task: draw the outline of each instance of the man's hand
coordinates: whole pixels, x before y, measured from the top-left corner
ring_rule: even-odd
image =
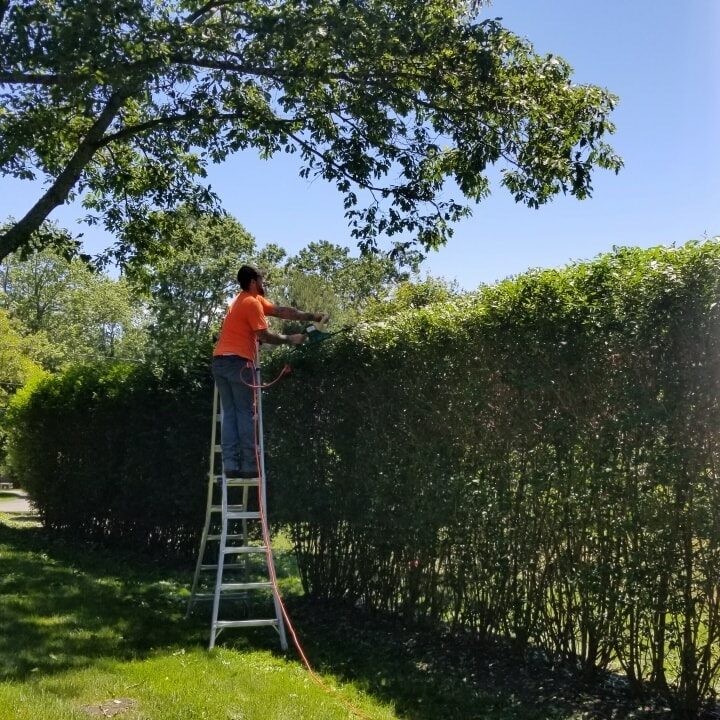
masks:
[[[303,333],[297,333],[295,334],[290,334],[286,336],[286,340],[287,344],[294,345],[300,345],[304,343],[307,338],[307,335]]]
[[[331,319],[327,313],[319,313],[313,316],[313,320],[321,325],[325,325]]]

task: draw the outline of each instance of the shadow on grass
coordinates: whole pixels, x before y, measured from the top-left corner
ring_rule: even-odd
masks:
[[[89,665],[102,658],[128,659],[142,657],[157,648],[203,644],[203,629],[195,617],[188,622],[183,621],[185,605],[181,597],[182,582],[176,572],[174,577],[151,566],[129,565],[116,555],[86,546],[48,538],[42,529],[35,527],[11,527],[0,522],[0,679],[24,679],[31,673],[47,674]]]
[[[116,660],[142,659],[156,652],[207,646],[209,610],[200,608],[187,621],[183,617],[192,568],[173,568],[83,544],[50,538],[40,527],[9,526],[0,522],[0,680],[23,680],[36,673],[50,674]],[[316,603],[294,595],[287,601],[305,649],[316,669],[355,684],[369,694],[393,705],[400,717],[416,720],[525,720],[580,717],[597,719],[615,717],[658,718],[664,714],[656,707],[640,710],[620,685],[606,681],[591,687],[580,684],[569,674],[545,664],[516,658],[503,647],[481,647],[471,641],[405,626],[387,618],[365,615],[352,608]],[[277,636],[265,628],[230,632],[221,636],[220,644],[239,650],[278,650]],[[281,555],[278,562],[280,575],[292,573],[292,557]]]
[[[481,644],[471,637],[460,637],[443,630],[406,626],[396,619],[360,612],[356,608],[295,597],[287,603],[304,648],[316,670],[353,683],[371,695],[393,705],[399,717],[415,720],[541,720],[579,718],[586,720],[606,720],[631,717],[637,720],[666,720],[671,714],[657,699],[646,698],[641,702],[631,694],[623,678],[609,673],[592,682],[584,682],[572,669],[552,666],[541,653],[523,657],[504,644],[491,642]]]

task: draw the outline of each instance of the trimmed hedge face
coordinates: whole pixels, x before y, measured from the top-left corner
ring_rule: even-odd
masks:
[[[620,665],[637,688],[649,681],[669,699],[679,717],[693,717],[717,681],[720,638],[720,243],[707,243],[676,249],[624,250],[560,271],[532,272],[453,303],[433,305],[290,354],[277,353],[264,375],[270,379],[288,358],[295,373],[265,393],[271,519],[292,527],[305,588],[314,596],[345,599],[428,622],[449,622],[481,636],[498,635],[579,662],[587,672]],[[18,396],[13,407],[13,462],[48,525],[84,536],[192,556],[203,523],[212,386],[180,376],[158,380],[146,370],[119,367],[111,371],[77,369]]]
[[[179,374],[160,380],[147,369],[119,365],[112,368],[78,367],[48,379],[17,395],[11,408],[11,463],[35,503],[47,527],[80,537],[143,550],[161,550],[171,555],[191,555],[203,525],[212,398],[209,373],[199,381]]]
[[[266,446],[272,451],[269,470],[281,496],[274,506],[293,527],[305,586],[316,596],[340,598],[431,622],[448,621],[483,636],[497,633],[521,645],[538,644],[558,655],[579,660],[588,672],[620,665],[635,685],[650,680],[671,699],[678,714],[692,717],[716,680],[720,635],[720,300],[720,244],[707,243],[678,249],[623,250],[562,271],[534,272],[487,289],[461,303],[436,305],[307,350],[295,363],[293,378],[273,391]]]

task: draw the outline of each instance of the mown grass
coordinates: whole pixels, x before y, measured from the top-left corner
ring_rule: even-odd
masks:
[[[315,685],[299,663],[276,652],[277,639],[270,629],[238,634],[231,638],[233,647],[206,652],[208,624],[207,613],[201,608],[186,621],[184,617],[190,572],[170,569],[98,549],[48,538],[39,527],[10,526],[0,521],[0,717],[22,720],[55,720],[107,715],[113,709],[104,702],[118,699],[126,720],[153,720],[183,718],[229,718],[253,720],[263,718],[346,718],[348,713],[339,701]],[[395,718],[392,710],[348,685],[337,692],[375,718]],[[338,684],[329,676],[329,685]]]
[[[269,629],[235,631],[222,636],[220,648],[207,652],[208,611],[201,608],[186,621],[185,606],[192,569],[177,568],[47,536],[31,519],[0,514],[0,719],[5,720],[71,720],[113,716],[128,720],[186,720],[345,719],[353,716],[344,701],[360,709],[366,717],[381,720],[408,718],[419,720],[537,720],[544,718],[604,717],[605,707],[596,713],[591,710],[598,697],[559,685],[556,677],[517,669],[514,660],[497,653],[482,657],[474,646],[442,641],[385,619],[363,616],[352,609],[319,605],[292,594],[298,584],[293,577],[284,581],[291,613],[309,656],[332,691],[328,693],[314,683],[293,652],[280,654],[276,635]],[[279,564],[285,575],[294,566],[289,555],[280,553]]]

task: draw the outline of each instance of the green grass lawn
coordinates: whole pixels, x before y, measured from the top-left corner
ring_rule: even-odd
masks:
[[[341,700],[360,708],[366,717],[375,719],[452,720],[523,720],[606,717],[589,711],[598,696],[583,697],[581,690],[560,687],[546,674],[521,671],[510,658],[480,657],[472,647],[436,639],[386,619],[363,616],[350,609],[321,606],[299,596],[296,578],[284,579],[290,610],[311,661],[333,692],[328,693],[314,683],[293,652],[280,654],[276,634],[271,629],[236,630],[220,636],[220,646],[208,653],[209,608],[200,608],[186,621],[184,615],[192,569],[177,569],[85,545],[50,538],[30,519],[0,514],[0,720],[75,720],[93,717],[118,717],[124,720],[298,720],[345,719],[354,717]],[[285,576],[294,567],[289,555],[281,550],[278,565]]]
[[[38,527],[9,526],[6,517],[0,528],[0,718],[51,720],[108,716],[118,709],[126,720],[212,718],[253,720],[263,718],[347,718],[348,712],[336,698],[319,688],[295,659],[276,652],[277,636],[269,629],[227,635],[232,644],[207,653],[208,613],[201,606],[188,622],[184,618],[189,572],[178,573],[95,549],[56,540],[50,541]],[[397,718],[388,704],[376,700],[347,684],[341,685],[329,675],[326,680],[345,701],[355,704],[374,718]]]

